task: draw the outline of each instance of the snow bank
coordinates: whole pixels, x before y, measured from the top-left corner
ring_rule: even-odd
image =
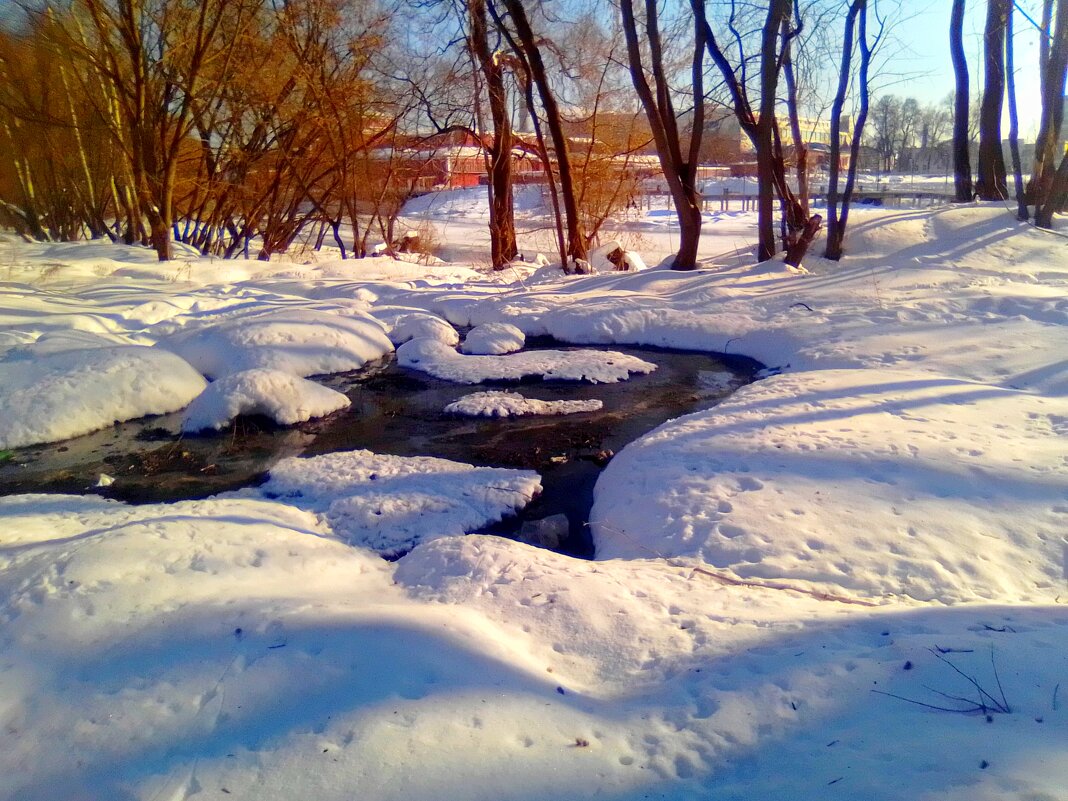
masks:
[[[399,316],[390,328],[389,337],[392,343],[397,346],[416,338],[426,338],[442,342],[451,347],[455,347],[459,342],[459,334],[449,322],[438,316],[425,313],[416,312]]]
[[[272,467],[269,480],[257,490],[260,494],[323,514],[335,533],[352,543],[392,556],[409,551],[415,544],[439,537],[461,535],[497,521],[525,506],[541,489],[540,477],[532,471],[482,467],[435,458],[380,455],[362,450],[306,458],[289,458]]]
[[[348,316],[306,309],[276,311],[179,332],[160,340],[158,347],[180,354],[210,379],[255,368],[266,368],[283,371],[300,377],[353,370],[390,352],[392,345],[378,322],[372,317],[354,311]]]
[[[558,415],[580,413],[600,410],[604,406],[601,400],[549,401],[529,398],[517,393],[501,391],[488,391],[464,396],[444,408],[444,413],[478,417],[502,417],[536,415]]]
[[[903,597],[926,601],[1051,601],[1064,593],[1068,472],[1063,437],[1068,430],[1068,399],[1051,399],[977,383],[899,371],[884,377],[872,371],[825,371],[774,377],[745,388],[715,409],[670,422],[617,453],[598,483],[591,521],[599,558],[694,557],[745,581],[767,581],[872,599]]]
[[[525,344],[525,336],[521,330],[507,323],[487,323],[473,328],[467,335],[461,348],[462,353],[477,355],[499,355],[511,353],[521,350]]]
[[[140,346],[107,347],[98,345],[81,349],[46,353],[32,359],[0,362],[0,448],[11,448],[72,438],[123,421],[148,415],[170,413],[185,406],[205,388],[206,382],[196,370],[173,353]]]
[[[633,356],[612,351],[582,350],[563,351],[557,350],[538,350],[500,356],[461,355],[441,342],[425,339],[415,339],[401,346],[397,351],[398,362],[401,366],[414,368],[444,380],[467,384],[475,384],[491,380],[519,380],[528,376],[540,376],[547,380],[581,380],[593,383],[612,383],[625,380],[632,374],[644,374],[656,369],[656,365]]]
[[[182,432],[195,432],[207,429],[221,430],[239,415],[261,414],[282,425],[290,425],[326,415],[350,405],[350,401],[344,394],[305,379],[277,370],[260,368],[230,374],[212,383],[187,408],[182,421]]]

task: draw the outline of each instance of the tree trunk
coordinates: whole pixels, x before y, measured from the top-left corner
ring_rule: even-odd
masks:
[[[513,141],[503,67],[490,51],[488,40],[488,18],[485,0],[469,0],[468,8],[471,33],[469,39],[471,48],[486,81],[493,127],[493,135],[489,147],[491,196],[490,225],[492,266],[496,270],[504,269],[518,254],[515,233],[512,176],[512,157]]]
[[[1053,179],[1047,200],[1042,206],[1036,209],[1036,225],[1051,230],[1054,213],[1061,211],[1068,205],[1068,154],[1062,158],[1056,174]]]
[[[797,88],[792,59],[792,49],[789,26],[785,21],[782,28],[783,48],[782,68],[787,91],[787,104],[798,186],[798,201],[805,216],[809,215],[808,165],[807,161],[808,153],[800,126],[799,106]],[[795,15],[800,9],[795,5]]]
[[[678,270],[695,270],[702,220],[700,198],[696,190],[696,158],[703,132],[695,128],[691,133],[688,154],[684,155],[672,101],[668,73],[663,62],[662,45],[658,24],[656,0],[645,0],[646,31],[650,54],[650,70],[656,89],[655,95],[648,81],[631,0],[621,0],[620,4],[631,79],[644,109],[655,143],[658,156],[680,223],[680,247],[671,268]],[[695,14],[695,40],[691,70],[691,79],[696,120],[701,118],[704,100],[703,81],[703,67],[704,30]]]
[[[950,50],[955,76],[954,121],[953,134],[953,152],[955,199],[959,202],[971,202],[973,195],[972,179],[969,150],[969,110],[970,101],[968,68],[963,43],[963,20],[965,12],[965,0],[953,0],[950,27]]]
[[[524,55],[529,66],[531,78],[538,89],[546,124],[553,142],[559,173],[560,188],[564,203],[567,229],[567,254],[570,259],[586,259],[587,247],[576,197],[569,150],[555,94],[550,86],[544,62],[521,0],[503,0],[515,26]]]
[[[1028,221],[1030,216],[1025,196],[1019,141],[1019,124],[1016,98],[1014,66],[1013,17],[1013,10],[1010,4],[1006,26],[1006,43],[1007,93],[1010,119],[1009,140],[1014,179],[1015,191],[1018,209],[1017,216],[1020,221]]]
[[[1059,152],[1062,139],[1062,129],[1066,75],[1068,68],[1068,0],[1058,0],[1056,22],[1052,44],[1044,61],[1046,68],[1042,75],[1042,110],[1035,150],[1035,161],[1028,195],[1036,209],[1036,223],[1042,226],[1038,209],[1047,206],[1053,187],[1057,162],[1064,154]]]
[[[988,10],[984,35],[984,88],[980,112],[980,135],[978,155],[978,179],[976,183],[976,192],[982,200],[1003,200],[1007,195],[1006,172],[1002,146],[1001,125],[1005,88],[1005,64],[1004,60],[1006,25],[1012,0],[988,0]]]
[[[853,190],[857,173],[861,142],[869,108],[870,95],[869,72],[872,50],[867,38],[867,0],[853,0],[847,16],[843,41],[843,51],[838,87],[832,107],[831,166],[827,205],[829,218],[825,257],[838,262],[844,254],[844,241]],[[860,107],[853,127],[849,163],[845,188],[839,202],[838,187],[841,145],[840,136],[841,116],[849,83],[849,68],[851,60],[854,25],[858,26],[858,42],[861,60],[858,80],[860,95]]]

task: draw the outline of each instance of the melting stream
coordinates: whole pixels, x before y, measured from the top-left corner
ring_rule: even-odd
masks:
[[[577,556],[591,557],[593,549],[587,525],[596,479],[611,454],[666,420],[714,405],[752,379],[762,365],[747,358],[660,349],[612,346],[612,350],[628,353],[657,364],[657,371],[614,384],[554,381],[489,382],[475,386],[450,383],[396,365],[391,357],[350,373],[321,377],[320,382],[347,394],[353,405],[328,417],[284,429],[262,418],[239,418],[233,427],[209,436],[180,437],[181,413],[132,421],[65,442],[20,449],[0,467],[0,494],[35,492],[97,493],[129,502],[155,502],[191,499],[261,483],[271,465],[284,457],[360,449],[403,456],[433,456],[480,465],[533,469],[542,474],[543,493],[516,516],[483,531],[513,537],[524,521],[566,514],[569,531],[558,550]],[[444,407],[462,396],[490,389],[507,389],[541,400],[602,400],[602,410],[571,415],[498,418],[468,418],[443,414]],[[551,340],[528,340],[528,348],[571,348]],[[101,473],[115,479],[109,486],[97,486]]]

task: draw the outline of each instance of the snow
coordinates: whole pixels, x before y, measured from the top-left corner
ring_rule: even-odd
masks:
[[[822,593],[889,602],[897,598],[953,603],[966,601],[1051,602],[1064,593],[1067,467],[1065,443],[1052,428],[1068,416],[1068,399],[1046,398],[983,384],[897,370],[891,380],[868,371],[831,370],[776,376],[742,389],[710,414],[695,415],[668,424],[622,450],[609,465],[599,486],[591,519],[599,558],[695,557],[737,580],[774,582]],[[772,428],[765,426],[772,410],[779,422]]]
[[[1063,239],[1017,223],[1000,203],[927,210],[855,209],[846,261],[806,260],[808,275],[790,274],[781,262],[751,265],[752,214],[706,214],[702,269],[686,275],[660,269],[579,277],[458,267],[361,269],[366,265],[188,261],[159,267],[146,250],[94,242],[57,248],[15,242],[0,295],[1,394],[36,370],[51,381],[112,358],[157,360],[135,393],[121,372],[87,371],[78,389],[97,411],[125,395],[143,405],[185,404],[204,388],[199,374],[161,348],[132,347],[202,332],[222,375],[238,372],[260,345],[221,346],[222,334],[277,315],[310,315],[333,334],[349,320],[385,329],[418,310],[462,327],[495,322],[579,344],[644,344],[724,351],[760,358],[771,370],[715,408],[669,422],[618,452],[598,481],[592,521],[598,558],[587,561],[472,531],[530,502],[539,484],[534,473],[363,453],[283,460],[263,487],[202,501],[130,506],[93,497],[22,495],[0,500],[0,799],[436,799],[832,799],[945,801],[1061,799],[1068,781],[1066,533],[1068,529],[1068,262]],[[470,373],[542,354],[463,357],[446,344],[415,337],[399,349]],[[470,248],[486,202],[484,188],[468,193],[470,219],[438,217],[449,247]],[[674,221],[645,211],[623,225],[649,239],[651,264],[668,249]],[[83,414],[44,406],[64,393],[39,390],[14,418],[55,426]],[[958,713],[981,695],[965,674],[1012,712]],[[302,346],[318,358],[320,333],[285,352],[296,363]]]
[[[194,368],[174,354],[140,346],[109,347],[98,344],[72,351],[44,348],[41,354],[19,358],[17,353],[0,362],[0,449],[23,447],[31,444],[60,441],[107,427],[115,423],[148,415],[169,413],[183,407],[204,389],[206,382]]]
[[[593,383],[612,383],[625,380],[632,374],[645,374],[655,369],[656,365],[633,356],[613,351],[581,350],[537,350],[498,356],[463,355],[439,341],[430,339],[414,339],[397,349],[398,363],[406,367],[414,368],[440,379],[465,384],[475,384],[491,380],[519,380],[528,376],[539,376],[547,380],[581,380]]]
[[[444,408],[444,413],[467,416],[482,417],[503,417],[533,415],[556,415],[588,412],[600,410],[603,406],[603,402],[599,400],[547,401],[525,397],[519,393],[500,391],[488,391],[463,396]]]
[[[398,346],[412,339],[419,338],[427,338],[437,340],[449,346],[454,347],[459,344],[459,334],[454,327],[441,317],[420,312],[402,314],[394,322],[388,335],[394,345]]]
[[[310,310],[281,310],[185,330],[162,339],[158,346],[183,356],[209,379],[257,368],[269,368],[301,377],[354,370],[390,352],[393,346],[374,317],[357,313],[350,316]]]
[[[271,469],[269,479],[256,493],[321,513],[338,537],[391,557],[406,552],[419,543],[441,536],[458,536],[494,523],[522,508],[542,490],[539,476],[532,471],[482,467],[431,457],[403,457],[375,454],[368,451],[354,451],[282,460]]]
[[[290,425],[330,414],[350,405],[349,399],[341,393],[311,381],[277,370],[258,368],[230,374],[213,382],[192,402],[183,415],[182,432],[195,432],[207,429],[220,430],[230,424],[237,416],[256,414],[267,416],[282,425]]]
[[[525,336],[521,330],[507,323],[487,323],[482,325],[475,326],[465,337],[461,350],[464,354],[479,355],[499,355],[511,353],[521,350],[525,344]]]

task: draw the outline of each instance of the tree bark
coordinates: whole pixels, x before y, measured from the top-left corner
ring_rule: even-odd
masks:
[[[1047,217],[1039,214],[1039,209],[1047,206],[1053,189],[1057,162],[1064,154],[1059,152],[1062,134],[1062,125],[1064,113],[1064,97],[1068,64],[1068,0],[1057,0],[1056,21],[1052,44],[1047,55],[1042,60],[1046,67],[1041,76],[1042,90],[1042,109],[1035,151],[1035,160],[1028,195],[1036,210],[1036,224],[1042,226]],[[1048,23],[1050,19],[1044,16],[1043,22]]]
[[[538,90],[545,119],[554,147],[559,173],[560,189],[564,204],[567,230],[567,255],[571,260],[585,259],[587,255],[587,245],[575,193],[575,187],[568,144],[564,132],[557,100],[549,82],[545,65],[533,31],[521,0],[503,0],[518,34],[523,56],[529,65],[530,76]]]
[[[976,192],[982,200],[1003,200],[1007,195],[1006,172],[1002,146],[1001,125],[1005,88],[1005,38],[1008,15],[1012,0],[988,0],[984,40],[984,88],[980,111],[980,136],[978,154],[978,179],[976,183]]]
[[[493,127],[492,139],[489,147],[491,198],[490,218],[491,258],[493,269],[500,270],[516,257],[518,251],[515,235],[512,172],[513,137],[507,100],[503,66],[490,50],[488,39],[488,16],[485,0],[468,0],[468,12],[470,28],[470,46],[486,81]]]
[[[1007,84],[1007,95],[1010,121],[1009,140],[1013,171],[1015,192],[1017,203],[1017,218],[1021,221],[1028,221],[1030,216],[1025,196],[1025,189],[1022,174],[1022,168],[1019,144],[1019,123],[1016,99],[1013,30],[1013,9],[1010,4],[1007,17],[1005,46],[1006,50]]]
[[[1068,205],[1068,154],[1061,158],[1060,165],[1051,183],[1050,191],[1044,204],[1036,209],[1036,225],[1051,230],[1054,213],[1064,210]]]
[[[968,67],[963,44],[963,21],[965,10],[966,0],[953,0],[950,25],[950,51],[955,77],[954,119],[953,136],[953,152],[955,199],[959,202],[971,202],[973,195],[972,177],[969,150],[969,110],[970,100]]]
[[[650,69],[656,89],[655,97],[648,81],[631,0],[620,0],[622,19],[632,81],[648,120],[663,173],[669,188],[680,223],[680,247],[671,268],[678,270],[695,270],[702,223],[701,200],[696,188],[696,160],[703,131],[696,129],[691,132],[689,152],[684,157],[672,100],[668,75],[662,59],[662,45],[658,24],[656,0],[645,0],[646,31],[650,52]],[[696,120],[698,116],[697,107],[704,107],[703,68],[704,29],[696,23],[691,78]]]
[[[848,211],[849,196],[842,198],[840,212],[838,187],[840,171],[841,149],[841,121],[849,85],[854,35],[857,17],[866,6],[866,0],[853,0],[847,12],[842,43],[842,53],[838,84],[831,111],[830,158],[827,203],[828,218],[825,257],[837,261],[842,258],[844,251],[844,240]],[[860,80],[861,102],[861,112],[866,118],[868,95],[866,63],[862,61]],[[849,171],[855,175],[856,165],[851,161]],[[859,139],[860,131],[854,130],[853,134],[854,140]]]

